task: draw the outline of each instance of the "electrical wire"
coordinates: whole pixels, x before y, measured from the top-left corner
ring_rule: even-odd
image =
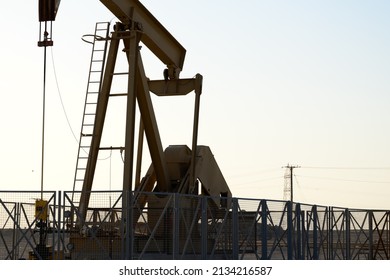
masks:
[[[238,178],[248,177],[252,177],[267,173],[278,172],[279,172],[279,168],[273,168],[271,169],[264,169],[256,171],[247,172],[235,174],[233,174],[229,177],[236,179]]]
[[[255,180],[250,181],[246,182],[238,183],[239,184],[234,184],[235,187],[238,187],[248,185],[254,184],[262,182],[275,180],[279,179],[283,179],[282,175],[277,177],[267,178]]]
[[[390,167],[327,167],[309,166],[301,166],[301,168],[312,169],[324,169],[341,170],[390,170]]]
[[[76,135],[73,129],[68,116],[63,100],[61,92],[59,85],[56,69],[55,64],[54,57],[53,48],[51,48],[51,53],[53,72],[56,84],[57,90],[57,91],[61,105],[66,121],[71,132],[77,144],[79,144],[79,140]],[[106,160],[111,158],[111,154],[105,158],[98,158],[98,160]],[[83,149],[83,150],[87,155],[88,153],[87,151]]]
[[[300,195],[304,201],[305,199],[306,201],[306,196],[305,196],[299,181],[298,182],[297,176],[298,175],[294,174],[295,181],[297,186],[298,186],[298,188],[300,191]]]
[[[51,54],[53,71],[57,89],[58,94],[63,111],[64,114],[69,128],[76,142],[79,144],[79,140],[73,130],[67,113],[65,107],[59,85],[56,71],[54,59],[53,48],[51,48]]]
[[[333,178],[325,177],[309,176],[295,175],[304,178],[319,179],[324,180],[341,181],[352,182],[365,183],[369,183],[386,184],[390,184],[390,182],[388,181],[373,181],[359,180],[349,179]]]

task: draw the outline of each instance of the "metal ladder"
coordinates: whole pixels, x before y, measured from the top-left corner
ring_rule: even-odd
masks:
[[[83,36],[82,40],[93,45],[92,50],[86,94],[86,95],[82,121],[79,141],[79,145],[76,166],[74,178],[73,191],[81,190],[83,183],[90,150],[90,147],[93,134],[98,97],[101,89],[101,85],[106,57],[108,42],[110,23],[108,22],[96,22],[95,31],[94,35],[87,35]],[[86,37],[93,37],[92,41],[88,41]],[[73,193],[72,195],[72,201],[73,199]]]

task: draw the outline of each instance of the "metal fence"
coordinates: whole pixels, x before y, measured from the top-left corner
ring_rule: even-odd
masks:
[[[326,260],[389,259],[390,248],[389,211],[348,209],[271,200],[232,198],[222,198],[221,205],[217,206],[210,197],[160,193],[108,192],[98,191],[90,193],[90,203],[85,217],[79,213],[78,204],[80,193],[66,192],[44,192],[43,198],[47,203],[47,224],[43,226],[39,216],[36,212],[35,199],[41,196],[41,192],[0,192],[0,259],[7,259],[195,259],[321,259]]]

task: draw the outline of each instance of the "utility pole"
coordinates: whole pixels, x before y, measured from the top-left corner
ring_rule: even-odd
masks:
[[[290,197],[290,201],[293,202],[293,170],[296,168],[300,168],[300,166],[296,166],[290,165],[289,164],[286,166],[281,167],[283,168],[287,168],[286,173],[284,177],[285,178],[284,195],[284,199],[287,200],[288,198],[288,193]],[[288,180],[289,179],[291,180]]]

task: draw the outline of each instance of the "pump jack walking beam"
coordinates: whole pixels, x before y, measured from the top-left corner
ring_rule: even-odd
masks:
[[[178,78],[179,73],[183,68],[186,50],[144,6],[137,0],[99,0],[124,24],[130,24],[132,21],[141,23],[144,34],[141,39],[145,46],[149,49],[167,66],[170,71],[170,78]]]

